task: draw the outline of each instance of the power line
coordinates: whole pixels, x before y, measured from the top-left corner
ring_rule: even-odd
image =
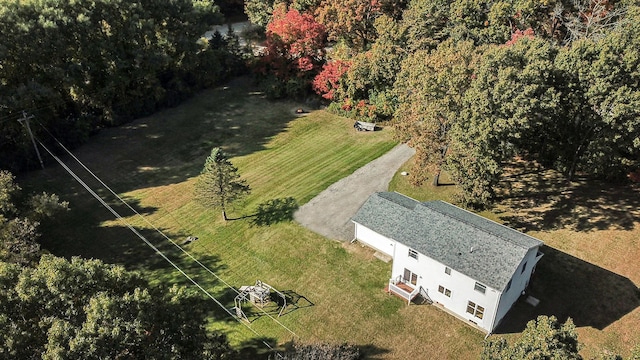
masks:
[[[22,118],[18,120],[21,124],[25,126],[28,133],[32,142],[38,158],[40,164],[43,170],[45,168],[39,151],[34,138],[29,122],[30,118],[31,119],[35,117],[32,115],[28,117],[27,116],[25,111],[23,111],[22,114]]]
[[[212,275],[218,280],[237,294],[240,294],[239,291],[228,283],[209,268],[188,252],[159,229],[145,217],[132,207],[121,197],[106,184],[81,161],[69,150],[54,136],[43,126],[40,124],[45,130],[57,143],[61,147],[86,171],[90,174],[105,188],[127,207],[145,222],[172,244],[196,263],[203,269]],[[297,334],[290,329],[263,309],[259,308],[262,313],[271,319],[294,336],[298,338]]]
[[[218,300],[178,266],[141,234],[116,211],[108,204],[81,179],[61,160],[41,142],[37,140],[40,145],[79,183],[97,200],[119,220],[123,223],[136,235],[180,273],[203,292],[221,308],[232,317],[247,328],[257,336],[261,337],[263,336],[250,326],[237,317]],[[274,350],[272,346],[262,339],[262,343],[271,350]]]

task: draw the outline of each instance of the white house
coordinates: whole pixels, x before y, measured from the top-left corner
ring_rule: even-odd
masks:
[[[494,330],[526,288],[537,263],[543,255],[539,250],[542,241],[442,201],[421,202],[395,192],[381,192],[371,195],[351,220],[355,223],[355,239],[393,258],[392,272],[388,290],[410,301],[420,294],[443,307],[450,312],[489,333]]]

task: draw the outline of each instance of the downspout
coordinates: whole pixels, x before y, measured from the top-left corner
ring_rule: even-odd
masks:
[[[495,322],[497,315],[497,311],[499,307],[503,293],[504,292],[500,292],[500,294],[494,310],[494,316],[493,316],[491,325],[490,330],[485,337],[485,340],[493,333]]]
[[[354,223],[354,238],[349,242],[352,243],[353,243],[357,241],[357,232],[358,224],[354,221],[352,220],[353,225]]]

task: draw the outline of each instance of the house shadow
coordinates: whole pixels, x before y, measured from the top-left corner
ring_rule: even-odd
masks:
[[[548,246],[544,246],[541,250],[545,254],[538,264],[536,270],[529,287],[528,294],[540,300],[539,304],[534,307],[525,302],[526,295],[520,298],[495,331],[496,334],[517,333],[525,329],[527,322],[535,319],[540,315],[555,316],[559,321],[564,322],[570,317],[577,327],[591,327],[601,330],[618,320],[640,306],[640,288],[629,279],[600,267]]]
[[[622,230],[631,230],[640,220],[640,186],[622,183],[613,183],[595,179],[580,178],[570,182],[561,174],[554,170],[544,169],[534,163],[520,160],[507,167],[497,195],[500,204],[510,209],[510,214],[500,218],[506,225],[524,232],[551,230],[564,228],[576,231],[587,231],[613,229]]]

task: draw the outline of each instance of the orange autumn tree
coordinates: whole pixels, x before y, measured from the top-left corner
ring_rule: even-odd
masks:
[[[325,60],[326,33],[323,25],[317,22],[311,15],[302,13],[294,9],[287,10],[286,5],[281,4],[275,8],[271,21],[267,26],[266,50],[259,62],[259,73],[268,78],[272,82],[288,87],[282,95],[293,95],[290,90],[308,89],[312,79],[318,72]],[[294,84],[293,89],[289,88]]]

